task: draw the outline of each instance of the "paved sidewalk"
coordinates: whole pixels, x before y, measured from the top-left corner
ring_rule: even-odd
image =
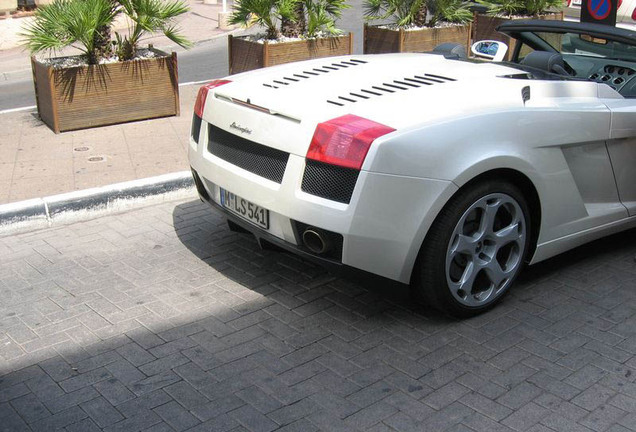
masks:
[[[199,85],[180,86],[181,116],[135,122],[112,126],[55,134],[38,119],[37,110],[3,113],[0,117],[0,204],[41,197],[181,171],[188,170],[187,150],[193,107]],[[0,20],[0,80],[30,79],[31,75],[28,53],[16,46],[18,42],[17,31],[30,17]],[[218,13],[222,11],[222,4],[206,5],[202,1],[188,0],[191,10],[179,20],[184,34],[193,42],[201,42],[222,36],[229,32],[218,30]],[[168,50],[175,48],[173,43],[166,38],[157,36],[143,41]],[[228,9],[233,5],[228,1]],[[119,27],[126,24],[120,21]]]
[[[181,116],[171,117],[56,134],[40,121],[35,110],[0,114],[0,128],[3,132],[0,138],[0,204],[79,190],[185,170],[189,170],[187,155],[192,115],[198,85],[180,86]]]
[[[126,214],[0,239],[0,430],[35,431],[244,431],[485,432],[636,431],[636,231],[631,231],[584,247],[529,270],[501,305],[485,315],[465,321],[449,320],[430,311],[413,308],[404,292],[333,277],[320,268],[288,255],[260,250],[249,236],[231,233],[222,220],[197,199],[144,208]]]

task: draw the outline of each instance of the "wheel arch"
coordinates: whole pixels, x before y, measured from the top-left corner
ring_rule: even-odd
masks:
[[[530,210],[531,230],[531,235],[530,242],[526,259],[526,264],[530,261],[535,252],[540,231],[542,214],[540,198],[536,187],[530,178],[518,170],[510,168],[495,168],[481,173],[462,184],[457,185],[458,189],[449,199],[447,203],[466,188],[483,181],[490,180],[506,181],[514,185],[519,188],[528,202],[528,206]],[[414,278],[420,257],[422,246],[426,241],[429,234],[428,231],[419,246],[418,255],[411,270],[410,282],[413,283]],[[440,209],[430,226],[434,225],[437,218],[439,218],[442,211]]]

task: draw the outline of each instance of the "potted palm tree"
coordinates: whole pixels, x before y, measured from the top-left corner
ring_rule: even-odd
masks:
[[[314,58],[352,54],[353,38],[351,33],[345,34],[336,27],[335,23],[344,9],[349,7],[344,0],[239,0],[228,22],[246,27],[255,24],[265,28],[265,33],[254,36],[228,37],[229,73],[233,74],[264,67]]]
[[[38,112],[41,120],[57,133],[64,131],[179,114],[177,59],[175,53],[169,54],[152,48],[142,49],[140,45],[144,35],[160,32],[179,45],[186,47],[190,44],[178,31],[173,23],[174,18],[188,11],[187,5],[178,0],[55,0],[50,5],[37,9],[32,23],[25,28],[22,34],[26,46],[32,54],[31,60]],[[124,14],[129,22],[128,34],[111,36],[111,25],[120,14]],[[54,53],[68,47],[75,47],[80,55],[62,57],[35,58],[38,53]]]
[[[365,0],[365,18],[367,22],[364,27],[364,53],[415,52],[423,52],[430,51],[439,44],[445,42],[455,42],[460,43],[468,48],[470,41],[471,27],[470,22],[473,16],[467,5],[463,4],[462,0]],[[389,19],[390,23],[381,25],[369,25],[368,21]]]
[[[509,47],[507,54],[508,57],[514,50],[514,40],[496,31],[497,27],[504,22],[514,19],[527,19],[531,18],[535,19],[558,20],[563,20],[563,0],[477,0],[477,2],[485,6],[487,10],[486,14],[476,12],[473,21],[473,41],[486,40],[496,40],[506,43]]]

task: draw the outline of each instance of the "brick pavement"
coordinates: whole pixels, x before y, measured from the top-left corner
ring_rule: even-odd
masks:
[[[250,237],[229,232],[222,219],[198,201],[165,204],[72,225],[0,239],[0,430],[133,431],[446,431],[636,431],[636,294],[635,231],[609,238],[528,270],[507,300],[490,313],[465,321],[453,321],[429,310],[412,307],[405,292],[378,284],[365,285],[333,276],[318,267],[288,255],[259,250]]]

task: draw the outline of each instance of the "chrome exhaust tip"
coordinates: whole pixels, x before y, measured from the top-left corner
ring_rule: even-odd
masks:
[[[312,253],[319,254],[324,254],[330,251],[332,246],[331,242],[327,236],[320,230],[310,227],[305,230],[302,235],[302,239],[304,244]]]

